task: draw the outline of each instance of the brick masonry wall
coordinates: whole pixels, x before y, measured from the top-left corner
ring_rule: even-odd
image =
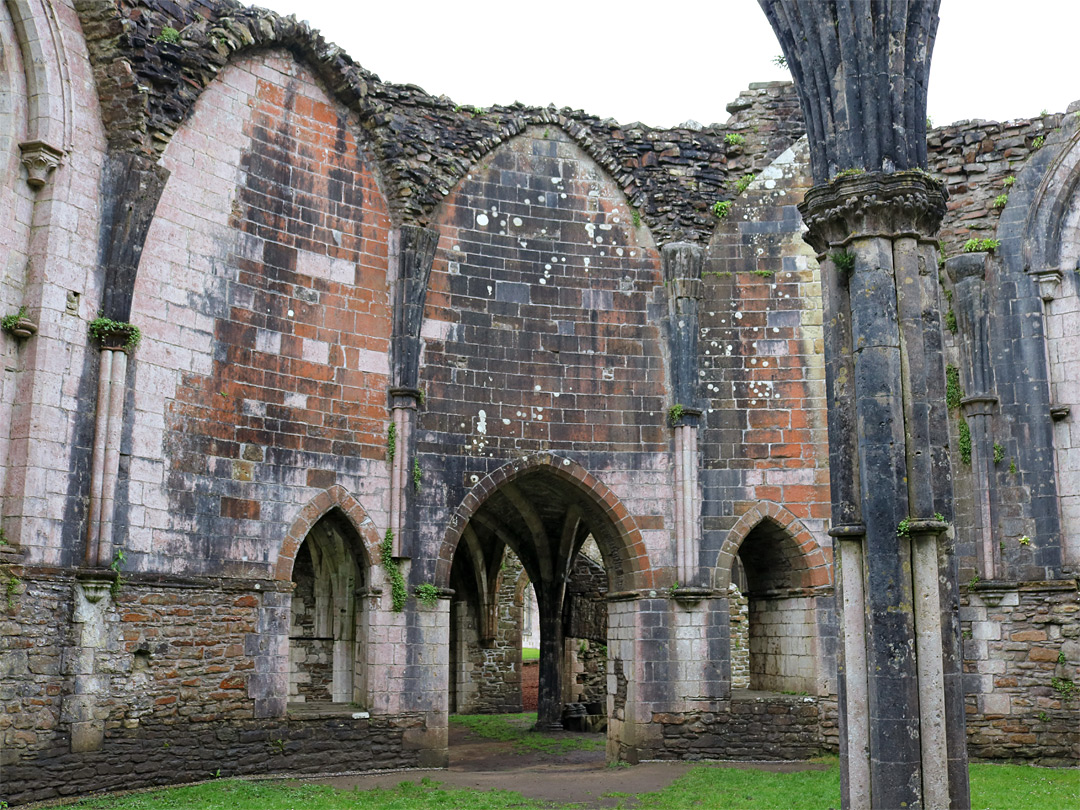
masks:
[[[302,547],[294,565],[293,580],[296,584],[291,600],[289,635],[289,693],[288,698],[290,702],[322,701],[327,702],[332,701],[333,665],[333,639],[329,637],[319,637],[316,630],[317,622],[316,580],[309,548]]]
[[[220,770],[222,775],[292,771],[303,772],[415,765],[417,754],[402,743],[403,730],[424,728],[423,716],[384,714],[358,720],[349,713],[255,720],[252,680],[256,673],[263,607],[276,601],[278,582],[211,579],[127,582],[106,609],[104,644],[94,652],[99,681],[95,706],[105,725],[105,743],[101,751],[74,754],[69,749],[70,723],[63,704],[73,696],[77,639],[68,634],[74,584],[69,575],[26,571],[23,589],[1,620],[0,681],[4,710],[0,715],[0,800],[18,803],[59,796],[207,778]]]
[[[798,760],[837,752],[839,748],[838,713],[836,700],[804,696],[772,695],[767,696],[733,695],[732,700],[719,703],[714,711],[675,714],[658,713],[652,719],[662,727],[662,748],[654,753],[655,758],[688,760],[711,759]]]
[[[700,366],[708,404],[707,427],[703,439],[704,528],[703,563],[714,565],[719,548],[740,516],[760,500],[781,504],[811,533],[831,560],[831,544],[825,532],[830,511],[822,347],[820,281],[811,249],[801,241],[801,220],[795,207],[810,184],[804,144],[779,156],[739,197],[711,241],[704,274],[706,285],[701,317]]]
[[[284,534],[301,506],[322,490],[340,483],[384,526],[387,356],[391,317],[386,277],[389,224],[385,202],[354,134],[357,122],[328,100],[311,75],[286,58],[266,55],[230,66],[200,100],[190,121],[176,134],[161,160],[172,172],[149,234],[136,287],[133,312],[145,335],[136,360],[133,423],[127,446],[131,455],[122,512],[131,564],[140,569],[262,573],[272,568]]]
[[[1080,599],[1075,581],[1022,583],[1018,588],[965,592],[961,609],[961,623],[963,627],[969,752],[978,758],[1034,761],[1041,764],[1075,766],[1080,760],[1080,725],[1076,722],[1080,708]]]
[[[645,227],[637,227],[623,195],[588,156],[557,127],[533,128],[490,153],[448,196],[437,217],[441,235],[429,286],[423,329],[425,344],[421,377],[427,400],[419,418],[418,451],[426,485],[418,497],[421,557],[435,556],[449,512],[484,475],[523,455],[543,451],[557,452],[578,462],[614,491],[635,519],[654,566],[670,562],[669,523],[670,517],[669,428],[665,425],[666,370],[658,318],[665,305],[659,260]]]
[[[1059,487],[1054,491],[1054,445],[1067,454],[1071,446],[1070,427],[1057,426],[1052,437],[1047,402],[1050,395],[1041,358],[1045,353],[1051,361],[1050,379],[1064,371],[1060,336],[1075,329],[1067,299],[1057,310],[1067,317],[1053,323],[1057,337],[1048,340],[1051,321],[1043,321],[1037,286],[1028,271],[1026,255],[1034,234],[1026,223],[1035,187],[1042,185],[1041,169],[1060,147],[1060,131],[1074,126],[1072,117],[1056,114],[1004,122],[966,120],[928,132],[929,170],[944,181],[951,197],[939,236],[944,256],[960,254],[965,241],[972,238],[1005,240],[987,269],[985,342],[971,334],[971,326],[946,333],[947,361],[961,371],[961,385],[968,394],[972,349],[988,354],[994,375],[992,394],[998,398],[991,424],[992,439],[980,452],[989,457],[997,444],[1004,455],[993,466],[989,484],[994,536],[1001,549],[1002,566],[996,577],[1009,580],[1041,579],[1058,575],[1058,519],[1068,517],[1056,499],[1069,491],[1069,460],[1058,458]],[[962,580],[980,570],[973,532],[976,477],[957,452],[960,412],[954,409],[951,420],[957,545]],[[943,271],[941,309],[952,309],[953,284]],[[1017,543],[1024,536],[1036,538],[1033,544]],[[1072,533],[1065,531],[1064,544],[1070,546]]]
[[[76,495],[87,471],[90,440],[80,417],[93,410],[95,360],[87,349],[86,321],[94,317],[101,291],[97,250],[103,135],[92,70],[88,61],[79,18],[70,4],[60,3],[51,8],[49,22],[39,21],[41,38],[28,46],[35,55],[33,65],[23,62],[18,36],[8,8],[0,10],[0,38],[3,42],[0,114],[0,217],[4,255],[0,270],[0,314],[15,314],[23,304],[39,332],[25,341],[0,332],[3,371],[0,377],[0,484],[4,495],[3,528],[8,542],[19,547],[30,562],[48,565],[72,565],[71,541],[84,539],[80,533],[83,505]],[[38,98],[37,111],[55,117],[62,107],[68,127],[62,132],[54,118],[47,137],[66,153],[60,166],[47,175],[46,186],[36,191],[29,186],[18,144],[28,137],[27,70],[54,71],[50,88],[64,91],[64,98]],[[44,92],[40,75],[34,92]]]
[[[730,664],[732,689],[749,689],[751,684],[750,671],[749,610],[747,597],[740,593],[735,583],[730,583],[728,587],[730,619]]]
[[[59,746],[34,759],[5,767],[0,797],[14,804],[110,791],[205,780],[211,778],[273,773],[307,774],[418,767],[418,754],[405,741],[406,732],[424,727],[421,715],[400,715],[355,719],[347,713],[317,717],[188,725],[180,735],[174,726],[149,722],[134,730],[118,730],[107,733],[104,748],[91,754],[70,754]]]
[[[73,629],[66,619],[72,615],[72,585],[70,579],[59,577],[33,578],[21,569],[14,569],[22,581],[17,593],[12,594],[0,616],[0,706],[0,771],[7,780],[7,769],[24,757],[32,757],[52,746],[60,731],[62,700],[71,688],[68,674],[64,669],[64,655],[73,643]]]
[[[481,645],[478,633],[479,621],[471,601],[460,600],[454,607],[460,612],[461,629],[457,649],[463,660],[457,671],[465,682],[458,686],[459,703],[454,710],[459,713],[501,713],[522,711],[521,660],[522,608],[515,599],[519,577],[522,571],[521,563],[513,552],[506,549],[498,580],[495,635],[490,645]],[[468,588],[468,584],[462,583],[458,588]]]

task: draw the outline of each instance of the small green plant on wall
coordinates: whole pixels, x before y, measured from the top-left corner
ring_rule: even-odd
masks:
[[[1001,209],[1005,207],[1008,201],[1008,194],[1000,194],[994,199],[993,204],[993,208],[997,209]]]
[[[963,397],[963,392],[960,383],[960,374],[957,366],[950,364],[946,366],[946,403],[949,409],[954,409],[959,408]]]
[[[437,604],[440,594],[439,590],[434,584],[428,583],[422,583],[416,587],[415,592],[416,597],[421,604],[431,607]]]
[[[856,258],[855,254],[847,251],[840,251],[830,254],[830,258],[837,270],[845,274],[850,274],[854,271],[856,263]]]
[[[0,319],[0,329],[10,334],[14,332],[17,323],[22,319],[26,317],[27,311],[26,305],[20,307],[18,311],[7,315]]]
[[[413,482],[415,491],[419,493],[421,489],[422,479],[422,470],[419,463],[419,460],[414,458],[412,473]]]
[[[397,440],[396,431],[396,425],[393,423],[389,423],[387,431],[387,450],[388,462],[392,464],[396,454],[396,444]]]
[[[995,442],[993,446],[993,459],[995,464],[997,464],[1004,460],[1005,456],[1005,448],[999,443]]]
[[[732,206],[732,201],[716,201],[711,208],[713,215],[720,219],[725,218],[729,213]]]
[[[1077,691],[1077,684],[1070,679],[1055,677],[1051,679],[1051,688],[1055,690],[1060,695],[1063,700],[1071,700],[1075,695]]]
[[[986,238],[982,239],[978,238],[973,238],[966,241],[963,246],[963,250],[968,253],[975,252],[992,252],[1000,247],[1001,241],[996,239],[992,239]]]
[[[121,572],[122,566],[126,560],[126,556],[122,547],[118,547],[115,552],[113,560],[109,567],[116,575],[110,586],[110,594],[115,601],[127,581]]]
[[[22,581],[16,576],[12,574],[8,576],[5,587],[5,592],[7,608],[9,612],[14,612],[16,601]]]
[[[391,586],[392,608],[394,612],[400,612],[404,610],[407,598],[407,589],[397,561],[393,556],[393,545],[394,535],[392,530],[388,528],[380,547],[380,560]]]
[[[178,44],[180,41],[180,33],[175,27],[166,26],[161,29],[156,41],[172,44]]]
[[[965,419],[961,419],[958,425],[958,442],[961,461],[965,465],[970,466],[972,457],[972,439],[969,425]]]
[[[669,424],[674,428],[685,414],[685,409],[683,405],[678,403],[671,406],[668,410],[667,415]]]
[[[89,331],[92,338],[102,345],[119,344],[125,351],[133,351],[141,343],[141,332],[139,328],[128,322],[115,321],[100,315],[89,323]]]
[[[724,138],[725,144],[729,146],[739,146],[745,144],[746,140],[743,135],[736,133],[727,133]]]
[[[736,193],[740,194],[744,192],[754,180],[754,174],[744,174],[738,181],[736,185]]]

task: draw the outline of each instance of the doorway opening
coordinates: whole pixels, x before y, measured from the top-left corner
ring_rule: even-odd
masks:
[[[288,708],[290,712],[309,711],[343,705],[351,709],[366,708],[366,644],[364,600],[359,598],[366,581],[360,538],[344,516],[335,509],[323,517],[312,527],[297,551],[292,574],[294,589],[290,607],[289,646]]]

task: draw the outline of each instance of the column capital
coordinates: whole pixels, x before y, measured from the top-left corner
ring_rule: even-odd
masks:
[[[816,185],[810,189],[798,207],[809,230],[805,238],[818,253],[825,253],[830,247],[843,247],[860,238],[877,237],[895,238],[902,237],[928,238],[936,232],[945,213],[948,194],[943,184],[920,169],[887,174],[862,172],[838,177],[830,182]]]
[[[36,190],[41,188],[45,185],[50,174],[62,164],[65,154],[62,149],[40,140],[26,141],[19,144],[22,162],[27,167],[27,184]]]

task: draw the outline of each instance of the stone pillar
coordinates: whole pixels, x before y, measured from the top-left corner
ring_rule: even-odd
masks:
[[[800,208],[809,227],[808,240],[818,250],[824,282],[827,363],[833,472],[834,526],[840,569],[840,600],[844,632],[843,693],[841,697],[845,807],[947,807],[967,804],[966,767],[955,621],[956,575],[949,542],[941,539],[952,511],[942,337],[936,290],[936,242],[931,238],[944,212],[944,192],[940,184],[919,172],[859,174],[812,188]],[[852,455],[838,458],[836,448],[844,448]]]
[[[953,512],[941,323],[937,304],[935,234],[945,209],[945,188],[926,173],[926,86],[937,23],[938,0],[876,0],[864,3],[823,4],[800,0],[758,0],[778,38],[795,82],[807,127],[814,185],[800,206],[822,269],[833,513],[844,650],[838,670],[841,724],[842,803],[845,808],[968,807],[969,799],[960,668],[957,574],[947,523]]]
[[[426,606],[416,601],[414,610],[408,613],[407,634],[408,642],[404,651],[407,663],[402,669],[400,711],[421,712],[424,716],[424,727],[406,729],[403,740],[404,748],[418,751],[418,767],[448,767],[448,713],[449,629],[451,592],[443,590],[434,604]]]
[[[121,436],[126,385],[127,354],[123,346],[107,345],[101,349],[96,412],[96,424],[91,467],[90,516],[86,547],[86,566],[91,567],[108,567],[114,557],[112,530]]]
[[[676,581],[681,586],[700,586],[701,504],[698,433],[701,413],[698,391],[698,307],[703,294],[701,278],[704,252],[700,246],[687,243],[674,243],[663,246],[661,252],[664,277],[669,289],[668,335],[672,403],[668,422],[674,430],[673,478]]]
[[[64,698],[62,718],[70,724],[70,749],[73,754],[99,750],[103,745],[105,726],[105,713],[98,708],[98,697],[107,695],[108,676],[99,673],[97,652],[107,647],[108,638],[106,622],[106,612],[109,602],[107,598],[112,583],[110,579],[91,576],[79,578],[75,586],[75,607],[72,621],[76,634],[76,644],[70,665],[73,678],[73,693]]]
[[[415,426],[417,410],[424,397],[419,388],[419,370],[422,341],[420,336],[427,288],[439,236],[438,231],[414,226],[403,226],[391,235],[391,266],[395,268],[393,327],[391,347],[391,375],[390,406],[395,445],[390,474],[390,528],[393,533],[394,556],[412,556],[410,513],[414,494],[413,469],[420,463],[415,454]]]
[[[961,402],[961,415],[970,431],[974,530],[975,541],[978,549],[980,578],[993,581],[1001,570],[1000,548],[994,538],[996,504],[993,467],[993,411],[998,399],[993,394],[993,371],[990,342],[990,311],[985,281],[989,253],[963,253],[947,260],[946,267],[954,288],[954,309],[957,319],[964,390],[969,394]]]

